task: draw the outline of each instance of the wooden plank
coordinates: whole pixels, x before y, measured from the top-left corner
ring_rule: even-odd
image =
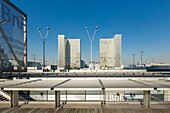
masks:
[[[82,108],[82,113],[87,113],[87,109],[89,108]]]
[[[91,109],[90,113],[95,113],[95,109]]]
[[[122,109],[117,108],[115,109],[114,107],[114,112],[117,113],[124,113],[120,110]]]
[[[95,113],[103,113],[101,108],[95,108]]]
[[[47,108],[47,110],[43,113],[55,113],[55,108]]]
[[[9,108],[0,108],[0,111],[3,112],[7,110]]]
[[[28,113],[33,110],[32,109],[32,108],[18,108],[17,111],[17,113]]]
[[[34,110],[30,113],[38,113],[41,108],[33,108]]]
[[[78,113],[78,108],[76,108],[74,112],[74,113]]]
[[[9,110],[9,108],[0,108],[0,112],[1,110],[2,109],[3,113],[4,113]]]
[[[65,113],[67,109],[68,108],[61,108],[55,113]]]
[[[170,109],[160,109],[164,112],[162,113],[170,113]]]
[[[17,108],[8,108],[7,110],[2,113],[13,113],[17,111],[19,109]]]
[[[70,113],[70,112],[72,108],[66,108],[66,109],[65,113]]]
[[[74,108],[71,108],[69,113],[75,113],[73,112],[77,109]]]
[[[104,109],[98,108],[63,108],[59,109],[51,108],[0,108],[0,112],[5,113],[170,113],[170,108],[151,108],[153,109],[145,108],[102,108]]]
[[[82,113],[83,110],[80,108],[78,109],[78,113]]]
[[[91,110],[89,107],[87,110],[87,113],[92,113],[90,112]]]
[[[108,113],[106,108],[103,108],[102,112],[103,110],[103,113]]]

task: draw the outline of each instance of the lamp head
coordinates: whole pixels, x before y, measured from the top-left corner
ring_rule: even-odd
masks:
[[[97,25],[95,29],[98,29],[98,27]]]
[[[88,27],[84,27],[87,29],[88,29]]]
[[[36,28],[39,30],[40,30],[40,27]]]
[[[48,28],[47,26],[47,30],[50,30],[49,26]]]

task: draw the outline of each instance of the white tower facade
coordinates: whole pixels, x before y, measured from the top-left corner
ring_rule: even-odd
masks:
[[[122,63],[122,54],[121,56],[122,51],[121,49],[122,43],[121,45],[122,39],[122,35],[120,34],[114,34],[116,35],[112,38],[104,38],[100,39],[100,68],[103,69],[101,68],[110,69],[114,69],[116,67],[121,67]]]

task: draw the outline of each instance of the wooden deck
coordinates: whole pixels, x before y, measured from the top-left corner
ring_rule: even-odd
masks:
[[[145,108],[102,108],[104,109],[100,108],[62,108],[58,109],[52,108],[0,108],[0,113],[170,113],[170,109],[162,109],[164,108],[159,109],[155,108],[151,109]]]

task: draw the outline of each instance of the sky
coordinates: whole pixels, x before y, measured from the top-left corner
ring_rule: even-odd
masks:
[[[44,37],[46,33],[46,27],[50,27],[50,31],[46,41],[46,58],[48,63],[57,63],[58,55],[58,41],[57,39],[59,34],[64,34],[68,38],[81,38],[81,59],[87,62],[90,60],[90,42],[85,29],[86,25],[88,27],[90,35],[93,35],[96,25],[98,26],[98,30],[95,36],[93,43],[93,61],[99,61],[99,38],[112,38],[116,34],[122,34],[122,64],[126,65],[128,64],[132,64],[132,54],[135,54],[135,63],[140,62],[140,51],[143,51],[143,62],[165,63],[170,63],[170,0],[9,0],[27,14],[28,18],[28,59],[33,61],[33,54],[37,55],[36,56],[36,60],[38,61],[42,60],[42,42],[37,29],[39,26]]]

